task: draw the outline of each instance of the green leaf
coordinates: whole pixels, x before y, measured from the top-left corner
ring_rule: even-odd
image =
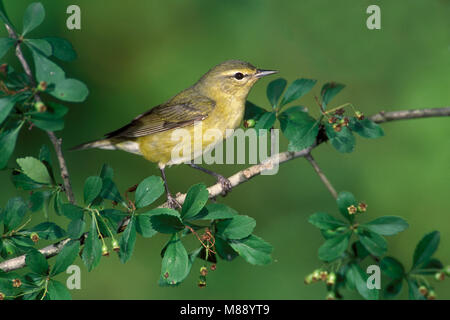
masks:
[[[327,83],[322,87],[321,91],[322,103],[323,108],[327,108],[326,107],[331,99],[335,97],[345,86],[346,85],[336,83],[334,82],[329,82],[331,83]]]
[[[313,88],[317,81],[318,80],[307,79],[301,78],[303,79],[298,79],[292,82],[289,86],[284,94],[280,104],[280,108],[281,107],[301,97],[307,93]]]
[[[91,176],[86,179],[84,187],[84,201],[87,205],[91,203],[100,193],[101,192],[103,183],[101,178],[97,176]]]
[[[356,207],[358,206],[358,203],[352,193],[345,191],[338,193],[337,203],[340,213],[351,222],[353,221],[353,216],[349,214],[348,209],[349,207],[353,205]]]
[[[0,133],[0,170],[5,168],[10,157],[14,150],[19,132],[23,124],[23,122],[15,124],[17,125],[9,130],[5,130]]]
[[[347,276],[352,278],[351,282],[353,282],[356,289],[361,295],[364,299],[369,300],[379,300],[379,290],[375,289],[368,289],[367,282],[368,276],[359,265],[353,263],[350,265],[350,269]]]
[[[403,279],[397,279],[392,281],[385,287],[383,292],[384,298],[388,299],[392,299],[396,297],[401,291],[403,283]]]
[[[359,120],[353,117],[351,117],[349,122],[349,126],[351,130],[357,133],[361,136],[365,138],[378,138],[384,136],[384,132],[382,128],[377,124],[371,120],[366,118],[362,120]]]
[[[52,240],[56,240],[61,238],[65,236],[65,231],[60,227],[54,223],[52,222],[44,222],[39,224],[28,230],[30,232],[35,232],[38,234],[41,239]]]
[[[412,300],[423,300],[427,299],[419,292],[419,286],[416,280],[410,279],[407,280],[409,289],[408,288],[409,295],[409,299]]]
[[[387,243],[385,239],[383,237],[376,233],[369,231],[364,231],[358,230],[361,232],[358,232],[360,242],[372,255],[377,256],[382,256],[387,250]]]
[[[136,190],[135,199],[135,204],[137,208],[141,208],[149,205],[161,196],[164,192],[164,186],[163,182],[161,178],[156,176],[150,176],[142,181],[138,186]]]
[[[220,221],[216,225],[218,234],[226,239],[240,239],[248,237],[253,231],[256,225],[256,221],[252,218],[248,216],[242,215],[236,215],[234,217]]]
[[[286,88],[287,82],[286,80],[282,78],[278,78],[277,80],[271,81],[267,87],[267,97],[271,104],[273,108],[277,108],[276,107],[281,96],[285,88]]]
[[[184,224],[182,222],[180,215],[176,210],[165,208],[157,208],[152,210],[147,213],[150,217],[150,220],[153,228],[159,232],[172,234],[177,232],[185,228]]]
[[[367,223],[360,225],[364,228],[376,233],[383,235],[394,235],[402,231],[403,231],[409,227],[408,223],[400,217],[394,216],[383,216]]]
[[[13,26],[10,20],[9,19],[5,9],[4,8],[3,2],[4,1],[0,0],[0,19],[6,24],[12,27]]]
[[[326,122],[325,126],[325,130],[327,135],[330,140],[330,142],[335,149],[342,153],[349,153],[353,151],[355,146],[355,138],[353,135],[351,130],[347,127],[341,127],[341,131],[337,132],[333,129],[332,125]]]
[[[100,196],[101,198],[110,200],[114,201],[118,203],[126,204],[114,182],[109,178],[103,178],[102,190],[101,191]]]
[[[34,272],[41,275],[48,275],[49,267],[48,263],[44,255],[37,250],[33,249],[30,249],[30,250],[26,255],[25,261],[28,267]]]
[[[20,95],[16,95],[12,96],[8,96],[0,98],[0,125],[2,124],[4,120],[8,117]]]
[[[349,233],[342,234],[326,240],[324,244],[319,248],[318,253],[319,259],[324,260],[322,261],[330,262],[337,259],[341,257],[343,253],[347,250],[351,233],[347,232]]]
[[[97,266],[100,260],[102,252],[102,246],[101,242],[99,238],[94,217],[91,220],[91,225],[88,236],[86,239],[84,247],[82,254],[82,259],[90,272],[95,266]]]
[[[144,237],[146,238],[150,238],[151,237],[157,233],[158,232],[154,229],[149,216],[142,214],[140,214],[136,216],[136,231]]]
[[[51,300],[72,300],[71,295],[69,291],[66,286],[56,280],[50,279],[48,283],[47,291],[48,298]]]
[[[32,180],[28,177],[17,170],[13,170],[12,175],[12,179],[14,186],[18,189],[29,190],[33,190],[41,188],[47,185],[37,183]]]
[[[319,128],[319,122],[308,114],[302,107],[292,107],[281,113],[279,117],[281,130],[289,141],[288,150],[291,151],[298,151],[309,147],[315,143]]]
[[[46,40],[42,39],[26,39],[25,42],[31,49],[32,50],[37,50],[38,53],[43,55],[46,56],[50,56],[52,53],[52,48],[51,46]]]
[[[329,229],[333,230],[339,227],[344,227],[348,225],[345,222],[341,221],[326,213],[320,212],[316,212],[318,213],[315,213],[309,217],[308,222],[320,229],[325,230],[329,230]]]
[[[70,241],[65,245],[56,258],[55,263],[50,272],[50,276],[53,276],[66,271],[66,270],[73,262],[77,257],[80,250],[80,245],[79,241]]]
[[[63,70],[57,65],[48,59],[44,56],[40,54],[35,51],[32,51],[36,72],[36,77],[38,82],[45,81],[48,85],[52,84],[54,85],[65,80],[65,74]]]
[[[208,200],[209,193],[204,184],[196,184],[189,188],[189,189],[182,207],[181,213],[181,217],[187,220],[195,216],[204,207]]]
[[[36,212],[42,209],[44,204],[45,198],[48,197],[48,192],[46,191],[37,191],[39,192],[34,192],[30,195],[29,202],[29,207],[32,212]]]
[[[249,101],[246,101],[244,119],[247,120],[254,119],[252,120],[258,121],[261,117],[261,116],[267,112],[266,110],[262,108],[255,105]]]
[[[199,212],[199,213],[190,219],[191,220],[207,220],[226,219],[231,218],[236,215],[238,214],[235,210],[223,204],[217,203],[211,203],[207,205]]]
[[[434,231],[427,234],[422,238],[418,244],[415,249],[413,260],[413,269],[421,264],[426,262],[430,259],[437,249],[439,245],[440,239],[440,235],[439,231]]]
[[[74,205],[70,203],[66,203],[68,204],[63,204],[61,208],[62,210],[62,214],[71,220],[80,219],[83,217],[84,213],[84,209],[81,207]]]
[[[59,118],[55,119],[38,119],[33,117],[30,119],[34,126],[46,131],[59,131],[63,129],[64,129],[64,120]]]
[[[396,259],[392,257],[384,257],[380,262],[380,267],[384,274],[388,276],[392,279],[402,279],[405,275],[405,271],[403,265]]]
[[[22,172],[34,181],[43,184],[51,184],[52,181],[46,166],[42,162],[37,159],[33,157],[26,157],[24,158],[19,158],[16,160],[21,168]]]
[[[243,258],[249,263],[255,265],[264,265],[269,264],[272,260],[271,254],[273,247],[268,243],[262,239],[254,235],[251,235],[243,239],[237,240],[232,240],[228,242],[231,247]]]
[[[64,80],[57,82],[54,90],[50,92],[51,95],[63,101],[74,102],[84,102],[89,94],[89,91],[86,85],[82,82],[76,79],[64,79]]]
[[[215,248],[218,255],[223,259],[227,261],[231,261],[239,255],[230,245],[227,241],[217,236],[215,239]]]
[[[180,239],[178,234],[173,234],[168,244],[166,245],[162,262],[161,274],[161,278],[164,283],[172,285],[175,285],[184,280],[187,276],[190,270],[190,264],[187,252]]]
[[[11,38],[0,38],[0,59],[3,58],[3,57],[15,43],[15,40]]]
[[[136,219],[134,215],[132,215],[125,230],[124,231],[119,241],[120,250],[119,253],[120,262],[125,263],[130,259],[133,252],[136,240]]]
[[[53,37],[46,37],[45,40],[50,43],[52,50],[52,55],[57,58],[63,61],[69,62],[75,60],[77,56],[77,55],[73,47],[70,42],[65,39],[61,38]]]
[[[12,230],[16,228],[21,224],[22,220],[26,213],[28,209],[26,202],[20,197],[16,197],[8,200],[8,201],[4,209],[3,216],[3,220],[5,227],[4,232]]]
[[[256,123],[255,127],[254,128],[256,131],[257,135],[261,134],[259,130],[268,130],[272,128],[276,120],[276,116],[275,112],[267,112],[263,114]]]
[[[370,253],[367,250],[361,243],[360,241],[355,241],[352,245],[352,249],[355,256],[361,260],[362,260],[367,257]]]
[[[37,27],[44,21],[45,15],[45,10],[42,4],[38,2],[34,2],[29,5],[25,11],[23,19],[23,25],[22,36],[26,35],[29,32],[33,30]]]
[[[84,218],[78,218],[80,219],[75,219],[71,221],[68,225],[67,232],[67,236],[72,239],[79,239],[82,235],[84,232],[86,224]]]

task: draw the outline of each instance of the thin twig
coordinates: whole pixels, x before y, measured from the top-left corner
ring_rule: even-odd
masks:
[[[314,159],[311,154],[306,154],[305,157],[311,164],[314,169],[328,190],[335,199],[337,199],[338,194],[328,179],[322,171],[315,160]]]
[[[70,178],[65,159],[63,155],[61,146],[62,144],[62,139],[60,138],[58,139],[55,134],[51,131],[46,131],[49,138],[52,143],[56,153],[60,169],[61,178],[63,179],[64,187],[68,200],[73,204],[75,203],[75,199],[70,180]],[[15,51],[16,55],[20,62],[31,84],[35,87],[36,83],[34,78],[29,65],[24,57],[23,53],[20,46],[21,42],[16,33],[9,25],[5,24],[7,30],[10,37],[17,40]],[[41,99],[37,93],[35,96],[35,101],[40,103]]]
[[[233,188],[248,181],[254,177],[259,175],[265,170],[270,170],[274,166],[291,160],[309,155],[311,151],[321,143],[319,143],[301,151],[293,152],[288,151],[277,154],[269,158],[261,164],[254,165],[238,172],[228,178]],[[410,112],[406,111],[399,111],[384,113],[384,118],[379,119],[379,113],[369,118],[379,123],[395,120],[418,118],[417,116],[411,117]],[[26,266],[24,255],[18,257],[7,260],[0,263],[0,269],[6,272],[20,269]],[[70,239],[65,239],[39,250],[47,259],[58,254]],[[414,111],[415,114],[421,113],[426,117],[435,117],[450,116],[450,108],[423,109]],[[209,194],[209,198],[213,198],[222,194],[222,185],[218,183],[208,187]],[[125,218],[120,224],[119,231],[123,231],[128,223],[129,218]],[[176,200],[182,205],[187,194],[178,194]],[[167,201],[159,207],[168,207]],[[85,237],[87,233],[79,239],[82,241]],[[427,110],[433,110],[431,115]]]

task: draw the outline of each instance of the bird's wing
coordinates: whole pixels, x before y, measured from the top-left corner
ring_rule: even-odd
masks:
[[[208,98],[199,94],[191,93],[188,98],[176,97],[164,104],[157,106],[135,118],[132,122],[117,130],[106,134],[106,138],[135,138],[186,126],[192,124],[196,121],[204,120],[214,108],[215,104],[214,100]]]

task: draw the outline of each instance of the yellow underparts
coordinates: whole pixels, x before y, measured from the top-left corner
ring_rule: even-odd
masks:
[[[148,160],[152,162],[158,163],[160,167],[175,164],[172,158],[173,150],[181,150],[175,153],[179,156],[178,162],[186,162],[195,158],[200,155],[193,152],[200,149],[205,152],[218,143],[227,138],[226,133],[226,129],[235,129],[239,127],[244,115],[245,103],[245,99],[231,98],[221,103],[217,103],[214,109],[211,113],[205,120],[196,122],[195,125],[186,126],[179,129],[174,129],[137,138],[141,154]],[[181,159],[183,148],[189,148],[191,152],[185,157]],[[220,133],[223,139],[219,139],[214,135],[207,134],[213,132]]]

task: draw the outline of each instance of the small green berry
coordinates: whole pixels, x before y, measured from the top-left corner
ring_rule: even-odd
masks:
[[[326,300],[336,300],[336,296],[334,292],[329,292],[326,297]]]
[[[427,296],[427,299],[430,300],[435,300],[437,297],[436,293],[432,290],[430,290]]]
[[[326,280],[326,284],[329,285],[334,285],[336,281],[336,274],[333,272],[331,272],[328,276]]]
[[[438,281],[443,281],[445,278],[445,273],[443,272],[439,272],[435,273],[435,279]]]

